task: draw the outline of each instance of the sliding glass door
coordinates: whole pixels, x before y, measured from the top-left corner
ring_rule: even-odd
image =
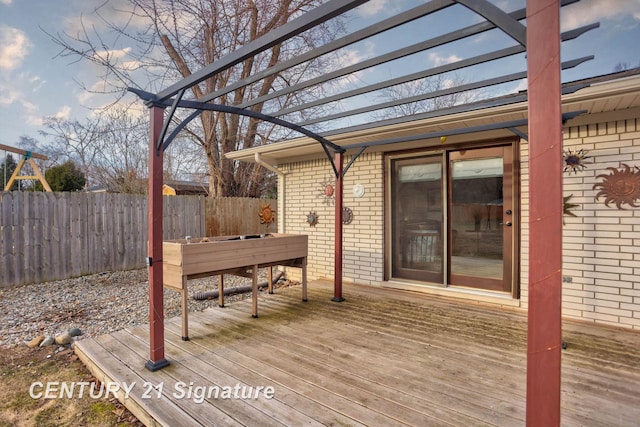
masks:
[[[388,164],[390,179],[388,198],[390,254],[389,258],[390,278],[503,292],[510,292],[513,288],[513,244],[516,219],[514,213],[513,146],[507,146],[399,156],[391,156]]]

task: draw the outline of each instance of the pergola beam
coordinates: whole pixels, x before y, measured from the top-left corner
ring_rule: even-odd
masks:
[[[454,0],[434,0],[434,1],[421,5],[380,22],[345,36],[339,39],[299,55],[289,60],[278,63],[271,67],[222,88],[198,99],[201,102],[207,102],[267,77],[342,48],[371,37],[388,30],[407,23],[422,17],[435,11],[454,4]]]
[[[416,102],[459,93],[493,86],[524,79],[528,76],[526,71],[519,72],[487,79],[480,81],[466,84],[405,98],[367,106],[307,120],[300,123],[301,126],[306,126],[332,120],[334,120],[401,105],[407,103]],[[562,69],[567,69],[572,68],[586,61],[593,59],[593,55],[572,60],[562,63]]]
[[[458,0],[458,3],[462,4],[493,23],[503,31],[514,39],[522,46],[526,46],[526,27],[516,20],[512,18],[506,13],[486,0]]]
[[[331,0],[295,19],[273,30],[261,37],[195,72],[184,79],[170,86],[157,94],[157,100],[161,101],[171,97],[183,89],[189,88],[205,80],[210,77],[262,52],[305,31],[344,13],[368,1],[369,0]]]
[[[323,137],[328,137],[341,134],[366,130],[378,127],[402,124],[414,121],[439,117],[443,117],[447,115],[473,111],[519,103],[528,101],[526,92],[513,95],[491,99],[471,104],[463,104],[452,107],[430,111],[409,116],[404,116],[340,128],[320,133]],[[562,92],[563,95],[573,93],[588,86],[584,84],[576,84],[563,87]]]

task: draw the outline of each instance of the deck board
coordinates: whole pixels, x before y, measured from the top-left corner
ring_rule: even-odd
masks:
[[[380,425],[400,423],[411,425],[419,424],[429,419],[431,423],[453,423],[461,417],[445,419],[436,415],[439,407],[433,406],[424,409],[421,400],[407,393],[395,393],[394,399],[387,398],[391,391],[386,385],[363,377],[351,374],[348,370],[336,368],[305,356],[301,351],[292,352],[286,347],[264,342],[262,339],[254,339],[245,336],[241,338],[242,348],[233,345],[224,350],[216,350],[216,355],[242,351],[243,354],[253,359],[252,363],[260,362],[275,370],[282,369],[283,360],[287,367],[284,379],[293,379],[310,383],[319,389],[316,393],[320,402],[329,409],[339,409],[342,404],[346,407],[342,411],[356,412],[361,415],[353,416],[359,421],[364,422],[372,419]],[[300,386],[293,381],[285,384],[293,390]],[[402,414],[390,418],[387,414]],[[366,363],[376,363],[370,359]],[[290,348],[292,343],[286,343]],[[304,392],[304,386],[299,392]]]
[[[409,292],[351,285],[344,287],[344,303],[330,302],[332,289],[324,283],[313,282],[309,290],[309,302],[300,302],[301,287],[281,289],[273,295],[259,294],[259,319],[252,318],[250,299],[189,314],[190,341],[181,341],[181,318],[165,319],[166,354],[171,365],[153,374],[143,367],[148,355],[149,329],[146,325],[75,343],[81,358],[100,380],[163,384],[162,398],[142,399],[143,387],[135,388],[133,397],[123,402],[146,425],[475,425],[524,426],[526,398],[526,316],[522,312]],[[563,336],[569,345],[562,358],[562,424],[567,426],[594,425],[631,426],[640,418],[640,333],[573,322],[563,323]],[[172,395],[179,381],[197,386],[273,386],[276,391],[274,399],[208,399],[200,403]]]
[[[322,322],[312,323],[306,322],[293,328],[281,325],[277,330],[259,325],[254,326],[256,332],[250,341],[243,341],[242,346],[256,347],[256,341],[267,352],[289,350],[296,359],[296,364],[304,365],[315,360],[316,365],[307,367],[312,372],[334,369],[342,374],[340,381],[347,384],[367,385],[369,378],[375,378],[381,387],[376,391],[384,395],[392,393],[395,398],[406,404],[409,399],[413,408],[424,406],[425,414],[437,414],[440,408],[455,405],[457,412],[445,419],[458,425],[468,417],[468,424],[478,423],[479,419],[465,415],[465,407],[469,406],[468,414],[478,413],[478,403],[493,391],[491,407],[503,406],[504,412],[510,412],[513,408],[512,402],[505,405],[505,401],[513,401],[513,390],[507,390],[502,393],[503,402],[496,398],[496,388],[504,385],[493,382],[483,391],[477,391],[478,379],[473,391],[468,377],[481,371],[483,378],[500,377],[503,363],[498,363],[497,373],[488,374],[486,360],[477,361],[472,364],[466,363],[467,375],[460,372],[460,366],[453,357],[444,350],[425,346],[424,356],[412,354],[416,345],[408,347],[398,337],[384,336],[385,346],[380,348],[380,335],[369,338],[367,333],[351,335],[350,342],[336,342],[332,334],[314,334],[323,328]],[[217,316],[215,321],[207,320],[209,330],[213,327],[219,330],[237,331],[242,320],[242,313],[236,318],[228,313],[234,310],[227,310]],[[426,382],[414,374],[416,369],[430,372],[430,381]],[[501,412],[494,411],[485,422],[493,422],[501,417]],[[366,361],[368,378],[361,376],[362,361]],[[393,387],[394,383],[402,383],[400,387]],[[325,358],[327,353],[332,354],[331,358]],[[453,368],[448,370],[445,365],[449,365]],[[513,422],[513,418],[503,420]]]

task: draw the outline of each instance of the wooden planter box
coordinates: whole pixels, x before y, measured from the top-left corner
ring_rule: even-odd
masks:
[[[308,237],[304,235],[294,235],[273,233],[265,235],[233,236],[199,238],[192,238],[189,243],[184,239],[163,241],[163,285],[182,293],[183,340],[188,339],[187,280],[214,275],[219,275],[219,305],[223,307],[223,274],[231,274],[254,278],[252,295],[253,303],[253,317],[257,317],[257,269],[279,265],[302,268],[303,302],[307,299],[306,284],[306,260],[308,252]],[[269,289],[272,290],[271,274],[269,274]]]

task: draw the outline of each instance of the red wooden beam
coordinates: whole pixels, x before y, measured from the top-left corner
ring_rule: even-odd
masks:
[[[335,248],[334,253],[334,296],[331,301],[339,302],[344,301],[342,294],[342,271],[343,249],[343,181],[344,155],[343,151],[334,153],[334,160],[337,175],[335,185],[335,239],[334,243]]]
[[[148,191],[148,224],[149,274],[150,330],[150,358],[145,365],[148,370],[155,371],[170,365],[164,354],[164,321],[163,288],[162,245],[163,237],[163,202],[162,198],[163,172],[163,147],[157,148],[157,143],[163,127],[164,109],[155,105],[150,110],[149,164]]]
[[[562,137],[560,75],[560,49],[559,0],[527,0],[527,35],[529,126],[529,159],[530,183],[529,206],[530,210],[529,231],[529,286],[528,309],[527,383],[526,426],[560,426],[561,322],[562,217]]]

